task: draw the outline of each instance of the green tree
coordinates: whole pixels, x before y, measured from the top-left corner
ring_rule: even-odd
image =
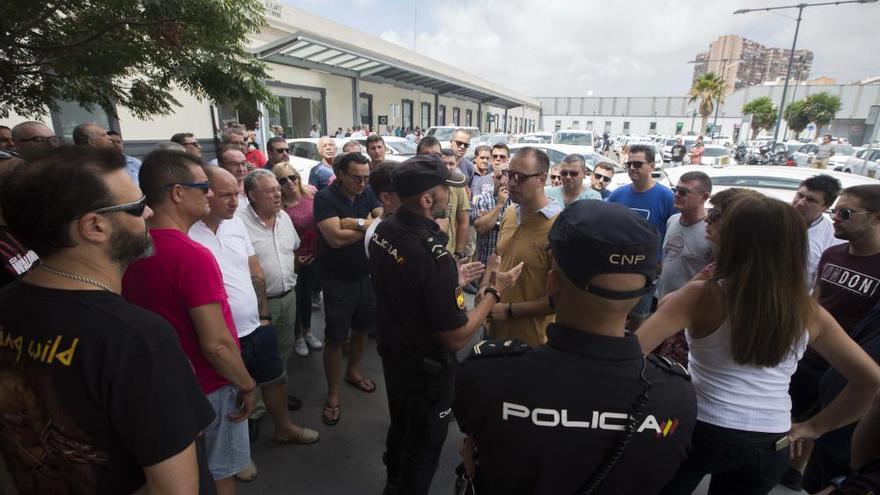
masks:
[[[200,98],[208,98],[220,103],[240,104],[257,100],[270,103],[275,100],[262,83],[267,77],[265,65],[253,58],[246,50],[247,35],[263,24],[263,8],[260,0],[145,0],[57,1],[5,0],[0,18],[0,118],[8,116],[10,111],[30,118],[45,115],[46,107],[56,110],[58,100],[74,101],[90,110],[97,105],[114,116],[114,105],[124,106],[140,118],[170,113],[179,104],[170,93],[171,88],[180,88]]]
[[[708,72],[699,76],[688,93],[689,101],[693,102],[699,99],[699,113],[701,116],[701,129],[706,130],[709,116],[713,113],[716,104],[723,102],[725,83],[719,76],[712,72]]]
[[[803,100],[799,100],[793,102],[786,107],[783,113],[783,116],[787,123],[788,128],[795,133],[795,137],[802,132],[810,122],[810,120],[806,113],[805,105]]]
[[[752,140],[756,139],[759,133],[763,129],[768,130],[774,126],[776,122],[778,114],[778,109],[769,97],[760,97],[751,101],[743,106],[742,110],[744,114],[752,116],[751,126],[752,132]]]
[[[839,97],[826,92],[823,92],[807,96],[804,100],[805,113],[810,122],[816,123],[816,136],[821,135],[822,128],[830,123],[833,119],[836,113],[843,107]]]

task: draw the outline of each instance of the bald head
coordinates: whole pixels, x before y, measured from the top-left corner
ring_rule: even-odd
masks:
[[[238,182],[233,174],[223,168],[219,167],[210,166],[205,169],[213,195],[208,199],[209,205],[209,211],[203,219],[207,225],[217,225],[224,220],[228,220],[233,217],[238,207],[239,199],[238,201],[239,187]]]
[[[34,159],[59,145],[59,142],[51,128],[40,122],[32,121],[28,121],[18,124],[12,128],[12,136],[15,141],[15,150],[24,160],[29,161]]]
[[[84,123],[75,127],[73,133],[73,139],[75,144],[81,146],[88,146],[98,148],[111,149],[115,149],[115,145],[103,127],[93,123]]]

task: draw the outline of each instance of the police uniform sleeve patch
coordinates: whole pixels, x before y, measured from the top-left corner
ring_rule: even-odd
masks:
[[[650,354],[648,358],[650,361],[663,371],[681,376],[691,381],[691,376],[686,368],[685,368],[679,363],[664,356],[656,354]]]
[[[500,340],[484,340],[475,345],[467,359],[479,359],[495,357],[511,356],[523,354],[531,349],[526,343],[515,339],[502,341]]]
[[[465,309],[465,299],[463,291],[465,285],[461,285],[456,288],[455,293],[455,299],[457,307],[462,310]]]

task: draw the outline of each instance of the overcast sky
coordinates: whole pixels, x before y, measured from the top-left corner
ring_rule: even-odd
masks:
[[[794,4],[789,0],[669,0],[665,1],[637,0],[473,0],[466,2],[442,0],[286,0],[289,4],[412,49],[414,20],[417,34],[416,51],[528,96],[673,96],[686,94],[691,82],[692,66],[686,63],[697,53],[708,50],[709,43],[722,34],[737,34],[770,47],[791,47],[797,10],[731,15],[735,9]],[[826,74],[842,83],[880,74],[880,3],[814,7],[805,9],[797,46],[815,52],[811,78]]]

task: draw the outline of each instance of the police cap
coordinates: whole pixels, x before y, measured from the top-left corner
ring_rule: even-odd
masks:
[[[465,181],[463,176],[453,174],[438,156],[422,154],[408,159],[397,166],[392,175],[392,181],[394,189],[401,198],[411,197],[422,193],[438,185],[443,184],[454,187],[464,187]]]
[[[659,237],[655,228],[641,216],[623,205],[596,200],[581,200],[571,204],[558,215],[548,235],[551,252],[559,268],[572,283],[583,290],[608,299],[628,299],[643,295],[653,290],[653,282],[656,275]],[[590,280],[597,274],[635,273],[644,275],[647,279],[645,287],[634,291],[619,291],[590,285]]]

